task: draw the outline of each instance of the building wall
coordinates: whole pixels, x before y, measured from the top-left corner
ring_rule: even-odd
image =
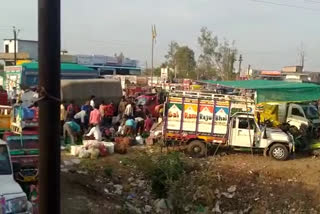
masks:
[[[17,53],[25,52],[29,54],[30,59],[38,60],[38,43],[39,42],[35,41],[17,40],[17,48],[16,46]],[[6,45],[8,45],[9,49],[9,53],[14,53],[14,40],[4,40],[3,47],[3,52],[6,52]]]
[[[38,59],[38,42],[34,41],[30,41],[18,40],[18,52],[25,52],[29,53],[30,58],[36,60]]]
[[[6,45],[10,46],[9,47],[9,52],[7,53],[14,53],[14,40],[4,40],[3,47],[3,52],[6,52]],[[18,46],[18,41],[17,44]]]

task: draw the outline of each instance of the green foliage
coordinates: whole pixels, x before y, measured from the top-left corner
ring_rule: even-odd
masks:
[[[152,184],[152,191],[158,198],[162,198],[166,197],[170,186],[173,182],[178,180],[183,174],[185,165],[181,158],[181,153],[174,152],[166,155],[162,155],[158,157],[153,157],[146,154],[139,157],[136,161],[137,167],[151,180]]]
[[[113,169],[110,167],[106,167],[104,170],[104,175],[108,177],[112,177],[113,173]]]
[[[161,67],[158,67],[154,68],[153,76],[160,76],[161,74]],[[143,74],[147,76],[151,76],[151,68],[148,68],[147,70],[146,68]]]
[[[183,47],[178,47],[178,48],[175,54],[176,65],[177,73],[177,77],[180,78],[195,78],[196,76],[195,70],[196,64],[195,60],[194,51],[187,46],[181,46]]]
[[[167,55],[165,55],[166,61],[167,66],[170,68],[174,69],[175,65],[176,67],[176,62],[175,55],[177,51],[178,47],[179,49],[179,44],[175,41],[171,41],[169,45],[169,49]]]
[[[199,79],[212,79],[213,75],[216,79],[220,78],[223,80],[231,80],[235,78],[235,74],[233,73],[234,69],[234,64],[236,60],[237,49],[234,46],[234,40],[231,44],[226,40],[220,43],[217,36],[213,36],[212,32],[205,27],[200,30],[201,33],[198,39],[198,44],[200,45],[202,52],[199,57],[198,62],[198,66],[197,73]]]

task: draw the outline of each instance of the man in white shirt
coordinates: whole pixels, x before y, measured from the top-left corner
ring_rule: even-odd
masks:
[[[85,135],[87,136],[88,136],[88,137],[93,135],[95,139],[95,140],[100,141],[102,140],[102,135],[100,130],[99,125],[95,125],[97,126],[92,127],[89,133]]]
[[[75,113],[74,119],[79,120],[80,118],[81,124],[82,129],[86,128],[85,127],[85,122],[86,112],[85,110],[81,110],[81,111],[76,114]]]
[[[92,95],[90,101],[90,105],[94,110],[95,106],[95,97],[96,96]]]
[[[129,102],[129,105],[128,103],[125,109],[124,114],[125,115],[128,117],[132,117],[133,115],[133,108],[131,102]]]

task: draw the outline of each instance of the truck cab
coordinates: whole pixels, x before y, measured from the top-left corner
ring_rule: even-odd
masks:
[[[315,127],[319,127],[320,121],[319,114],[315,106],[314,106],[310,104],[289,104],[286,122],[293,126],[298,127],[296,128],[300,129],[302,125],[310,126]]]
[[[1,182],[0,189],[0,209],[1,213],[16,213],[27,214],[32,213],[32,209],[28,202],[27,197],[18,183],[14,180],[13,171],[9,150],[7,145],[5,141],[0,140],[0,184]]]
[[[250,114],[242,113],[237,113],[231,117],[231,121],[229,125],[229,146],[235,147],[248,148],[263,150],[267,154],[277,160],[286,160],[293,149],[293,138],[281,130],[276,128],[259,127],[255,119],[254,115]]]

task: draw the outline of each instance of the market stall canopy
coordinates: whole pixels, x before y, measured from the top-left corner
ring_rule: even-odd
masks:
[[[215,81],[207,80],[202,82],[204,83],[218,85],[225,87],[242,89],[246,89],[255,90],[257,93],[257,103],[268,102],[297,102],[314,101],[320,99],[320,85],[309,83],[302,83],[281,81],[263,80],[254,80],[232,81]]]

